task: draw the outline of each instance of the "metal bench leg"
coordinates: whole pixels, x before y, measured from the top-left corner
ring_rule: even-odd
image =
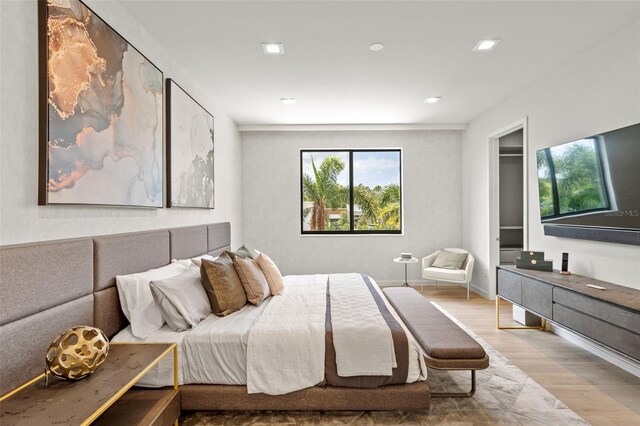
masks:
[[[437,398],[445,398],[452,397],[456,398],[465,397],[471,397],[475,394],[476,390],[476,371],[471,369],[471,390],[466,393],[462,392],[458,393],[448,393],[446,392],[442,393],[438,393],[432,392],[430,397]]]

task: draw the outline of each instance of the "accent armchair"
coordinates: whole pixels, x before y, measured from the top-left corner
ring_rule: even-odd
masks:
[[[459,270],[431,267],[441,250],[439,250],[427,256],[422,259],[422,276],[423,278],[436,281],[436,286],[438,281],[442,281],[462,284],[466,284],[467,290],[467,300],[469,299],[470,283],[472,278],[474,263],[474,258],[468,251],[457,248],[446,248],[446,250],[458,253],[465,253],[469,254]]]

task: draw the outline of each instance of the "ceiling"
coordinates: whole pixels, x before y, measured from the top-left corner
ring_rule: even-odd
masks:
[[[597,42],[639,19],[640,2],[512,1],[447,1],[283,1],[162,1],[120,0],[126,8],[203,89],[209,90],[218,103],[238,124],[244,124],[465,123]],[[499,38],[503,40],[493,52],[472,52],[473,45],[481,38]],[[266,56],[261,49],[261,42],[283,42],[285,55]],[[385,43],[382,51],[372,52],[367,47],[374,42]],[[423,103],[426,96],[443,96],[438,104]],[[295,97],[297,105],[283,105],[279,100],[284,97]]]

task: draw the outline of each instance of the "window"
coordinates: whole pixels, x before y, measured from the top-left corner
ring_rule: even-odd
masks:
[[[402,232],[401,149],[380,149],[378,150],[301,150],[301,230],[303,234],[398,234]]]
[[[545,219],[605,210],[610,208],[610,204],[605,183],[600,148],[595,138],[588,138],[541,150],[537,153],[539,192],[541,217]]]

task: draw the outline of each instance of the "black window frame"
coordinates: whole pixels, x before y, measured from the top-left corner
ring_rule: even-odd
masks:
[[[302,235],[402,235],[404,223],[403,216],[403,157],[402,148],[394,148],[352,149],[336,148],[332,149],[326,148],[321,149],[300,149],[300,156],[300,230]],[[353,154],[359,152],[397,152],[399,155],[399,176],[400,198],[400,230],[360,230],[354,229],[355,224],[354,217],[354,210],[353,177],[354,173],[353,166]],[[303,179],[304,175],[303,164],[304,166],[303,157],[305,153],[313,153],[317,152],[325,152],[348,153],[349,161],[349,218],[350,230],[338,230],[318,231],[304,230],[304,202]]]
[[[603,207],[582,210],[575,212],[560,213],[560,204],[557,180],[556,175],[555,164],[551,152],[552,147],[544,148],[543,150],[548,164],[550,176],[550,180],[552,192],[553,208],[554,213],[551,215],[541,216],[541,221],[545,222],[568,217],[599,212],[607,211],[611,210],[611,201],[608,188],[608,178],[604,168],[600,143],[596,137],[584,138],[592,140],[594,145],[596,155],[597,167],[597,171],[600,176],[604,190],[603,194],[605,199],[606,205]]]

